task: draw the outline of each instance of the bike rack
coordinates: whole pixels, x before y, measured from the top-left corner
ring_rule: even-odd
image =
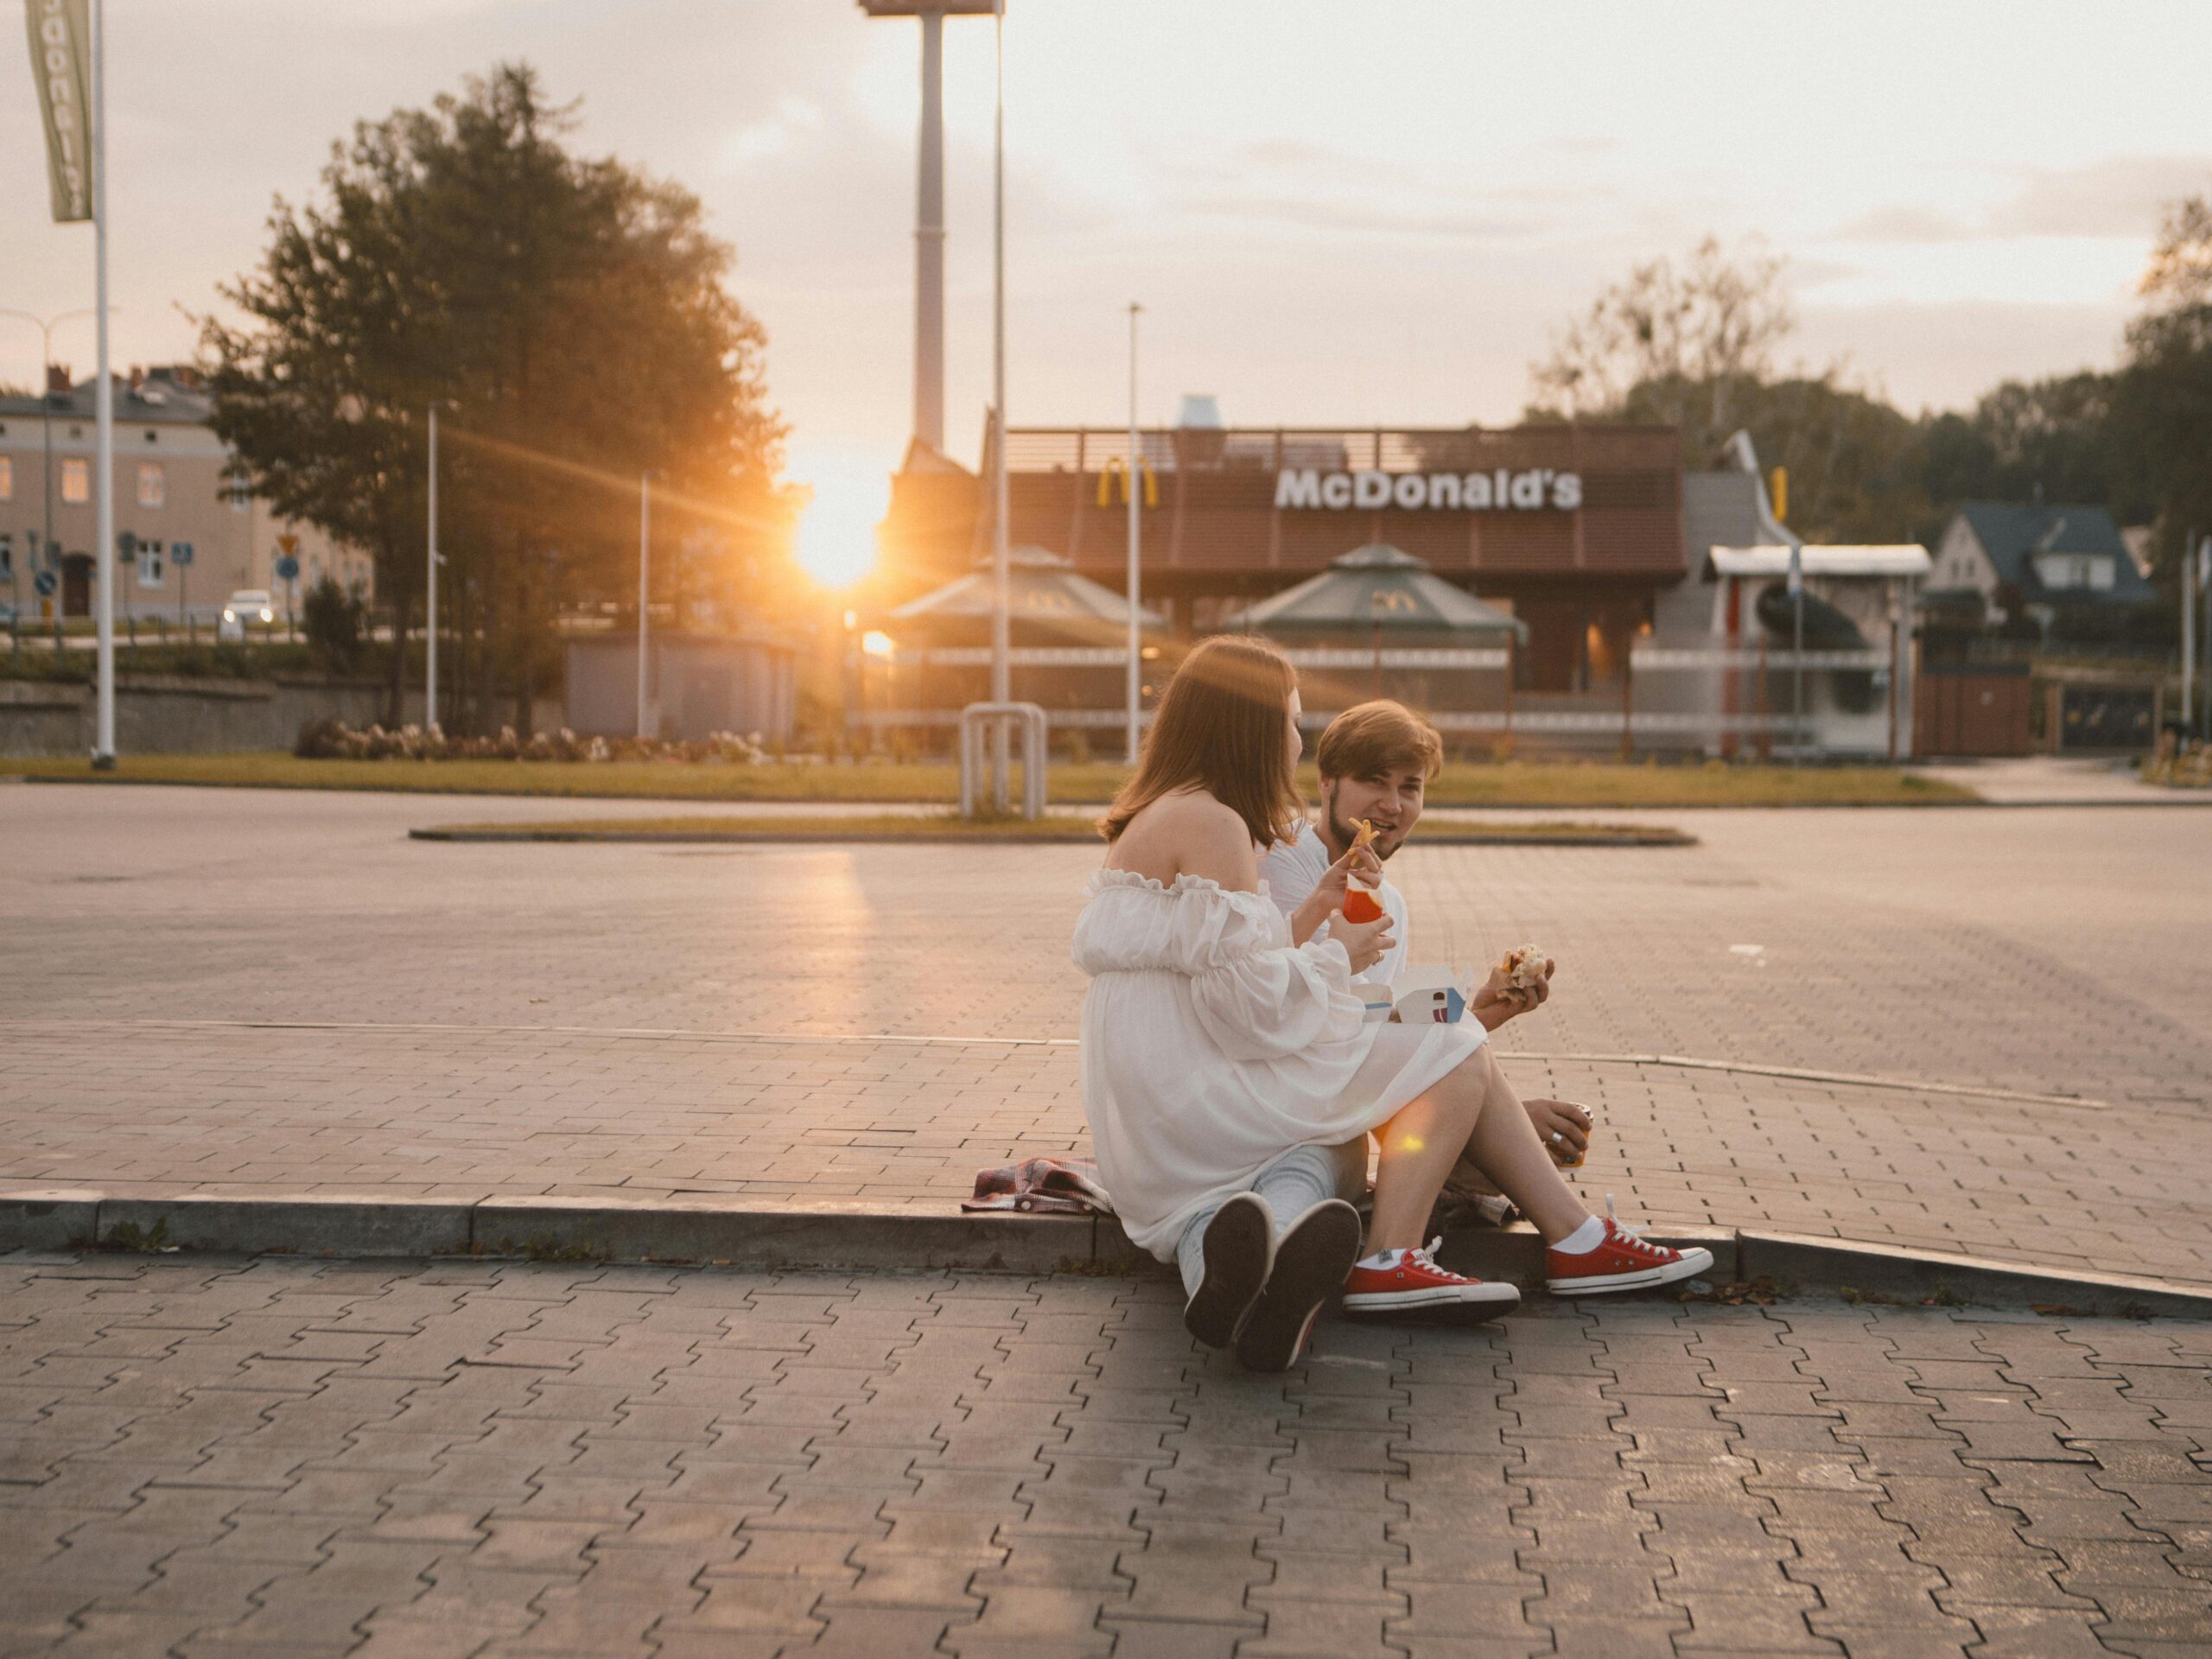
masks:
[[[988,736],[995,736],[1004,722],[1019,721],[1021,736],[1021,758],[1024,772],[1022,813],[1027,819],[1039,818],[1045,810],[1046,770],[1049,763],[1047,717],[1041,706],[1027,702],[978,702],[962,709],[959,729],[960,808],[963,817],[975,817],[981,779],[986,769],[984,745]],[[1005,803],[995,800],[993,804],[1002,809]]]

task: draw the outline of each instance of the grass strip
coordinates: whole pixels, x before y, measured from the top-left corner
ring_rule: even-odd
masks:
[[[599,763],[303,760],[279,752],[124,756],[111,772],[94,773],[82,759],[0,760],[0,774],[60,781],[682,801],[870,803],[950,805],[957,797],[957,770],[949,764],[752,765],[630,761]],[[1430,806],[1624,810],[1658,808],[1925,805],[1973,804],[1980,798],[1969,789],[1891,766],[1851,766],[1789,768],[1745,765],[1511,761],[1449,764],[1427,791]],[[1055,764],[1049,777],[1049,798],[1058,804],[1100,804],[1110,799],[1127,773],[1117,763]],[[1310,764],[1301,772],[1309,798],[1318,788]]]

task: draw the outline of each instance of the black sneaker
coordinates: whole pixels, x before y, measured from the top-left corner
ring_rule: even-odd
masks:
[[[1185,1329],[1202,1344],[1213,1348],[1228,1348],[1262,1294],[1275,1258],[1272,1211],[1255,1192],[1245,1192],[1228,1198],[1209,1222],[1203,1237],[1204,1277],[1185,1306]]]
[[[1288,1369],[1299,1357],[1316,1317],[1330,1298],[1342,1287],[1359,1253],[1363,1229],[1357,1210],[1342,1199],[1327,1199],[1313,1205],[1300,1215],[1274,1246],[1273,1268],[1261,1296],[1236,1336],[1236,1357],[1249,1370],[1276,1373]]]

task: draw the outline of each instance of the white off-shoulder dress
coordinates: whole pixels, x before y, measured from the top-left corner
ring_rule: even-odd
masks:
[[[1072,943],[1074,964],[1091,979],[1084,1005],[1079,1056],[1084,1103],[1102,1177],[1134,1243],[1162,1259],[1171,1258],[1188,1221],[1249,1186],[1255,1173],[1294,1146],[1344,1144],[1376,1128],[1474,1053],[1487,1037],[1479,1023],[1410,1025],[1364,1021],[1344,945],[1331,940],[1294,945],[1287,921],[1264,892],[1236,892],[1187,874],[1166,885],[1132,872],[1102,869],[1090,878]]]

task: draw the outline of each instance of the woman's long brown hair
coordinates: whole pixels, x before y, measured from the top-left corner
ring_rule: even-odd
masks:
[[[1112,842],[1143,808],[1165,796],[1192,786],[1202,789],[1242,817],[1256,844],[1263,848],[1292,836],[1306,810],[1287,744],[1287,720],[1297,673],[1287,658],[1271,644],[1250,635],[1222,635],[1202,641],[1176,670],[1146,738],[1136,773],[1122,789],[1100,824],[1101,833]]]

